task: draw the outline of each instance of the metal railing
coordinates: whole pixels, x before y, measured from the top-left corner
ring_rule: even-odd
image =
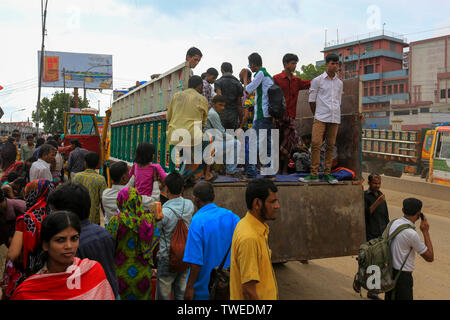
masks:
[[[343,39],[339,39],[326,42],[325,45],[326,48],[351,42],[353,42],[370,38],[380,36],[387,36],[395,38],[404,42],[407,43],[407,38],[400,34],[384,30],[377,30],[379,31],[369,32],[371,33],[362,34],[351,37],[350,37]]]

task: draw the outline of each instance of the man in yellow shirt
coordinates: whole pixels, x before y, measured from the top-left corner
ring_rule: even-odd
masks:
[[[274,300],[278,299],[278,292],[276,280],[271,261],[271,251],[268,245],[268,240],[269,228],[265,221],[275,220],[279,211],[278,189],[272,181],[264,179],[255,179],[249,182],[246,192],[246,202],[249,210],[246,215],[237,225],[233,236],[231,252],[230,279],[230,300]]]
[[[198,151],[202,154],[196,155],[199,160],[203,160],[203,151],[202,147],[203,137],[203,129],[206,125],[209,106],[206,98],[202,96],[203,88],[203,80],[198,76],[192,76],[189,80],[188,85],[188,89],[177,93],[173,96],[168,107],[166,117],[168,125],[167,134],[169,140],[170,152],[176,146],[186,148],[191,148],[191,164],[186,165],[186,172],[193,172],[200,167],[198,163],[194,164],[194,152]],[[179,136],[183,134],[182,129],[186,130],[190,135],[190,139],[184,139]],[[209,171],[208,165],[205,175],[205,179],[209,181],[212,175]]]

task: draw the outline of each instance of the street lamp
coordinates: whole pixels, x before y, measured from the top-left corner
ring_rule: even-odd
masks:
[[[27,109],[24,108],[22,109],[16,110],[11,112],[10,118],[10,122],[12,122],[12,114],[16,112],[24,111]]]
[[[96,67],[109,67],[113,65],[110,64],[107,64],[103,65],[95,65],[91,67],[87,70],[84,72],[86,73],[90,71],[92,69]],[[86,76],[83,76],[83,82],[84,96],[84,100],[86,100],[86,87],[85,85],[86,81],[85,83]]]

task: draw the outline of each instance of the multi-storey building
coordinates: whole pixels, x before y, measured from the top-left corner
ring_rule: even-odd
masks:
[[[409,103],[392,105],[393,112],[391,116],[391,121],[401,122],[403,130],[414,130],[431,126],[429,125],[450,121],[450,40],[450,35],[427,39],[410,43],[409,56],[409,88],[410,96]]]
[[[386,32],[382,32],[365,36],[358,36],[357,38],[344,40],[339,43],[328,43],[323,52],[325,57],[331,53],[335,53],[340,56],[341,64],[339,75],[340,79],[345,79],[357,77],[361,77],[363,84],[363,95],[362,99],[363,107],[363,114],[366,120],[363,126],[367,127],[390,128],[391,104],[407,103],[409,97],[408,70],[405,66],[405,59],[404,48],[408,46],[406,39],[401,36]],[[324,61],[318,61],[318,65],[326,63]]]

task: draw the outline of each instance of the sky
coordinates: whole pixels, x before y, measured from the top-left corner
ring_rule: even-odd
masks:
[[[322,60],[326,33],[328,41],[340,41],[364,34],[379,32],[384,24],[385,30],[404,36],[410,42],[450,34],[450,1],[444,0],[421,1],[417,0],[345,1],[303,0],[199,0],[195,1],[175,0],[49,0],[47,11],[47,33],[44,47],[49,51],[109,54],[113,55],[113,88],[118,89],[131,87],[138,81],[149,80],[151,74],[166,72],[184,61],[187,49],[192,46],[200,48],[203,54],[203,59],[194,71],[198,76],[212,66],[219,70],[222,62],[233,63],[235,77],[248,63],[247,57],[253,52],[261,53],[265,68],[273,75],[282,71],[282,58],[285,53],[296,53],[300,60],[298,67]],[[31,111],[35,110],[38,92],[38,63],[37,52],[41,46],[41,0],[0,0],[0,37],[2,45],[0,52],[0,86],[5,87],[0,92],[0,106],[4,112],[2,122],[31,120]],[[111,106],[112,90],[96,91],[87,90],[87,96],[92,107],[97,108],[100,104],[101,115]],[[51,97],[54,92],[63,89],[43,88],[41,97]]]

